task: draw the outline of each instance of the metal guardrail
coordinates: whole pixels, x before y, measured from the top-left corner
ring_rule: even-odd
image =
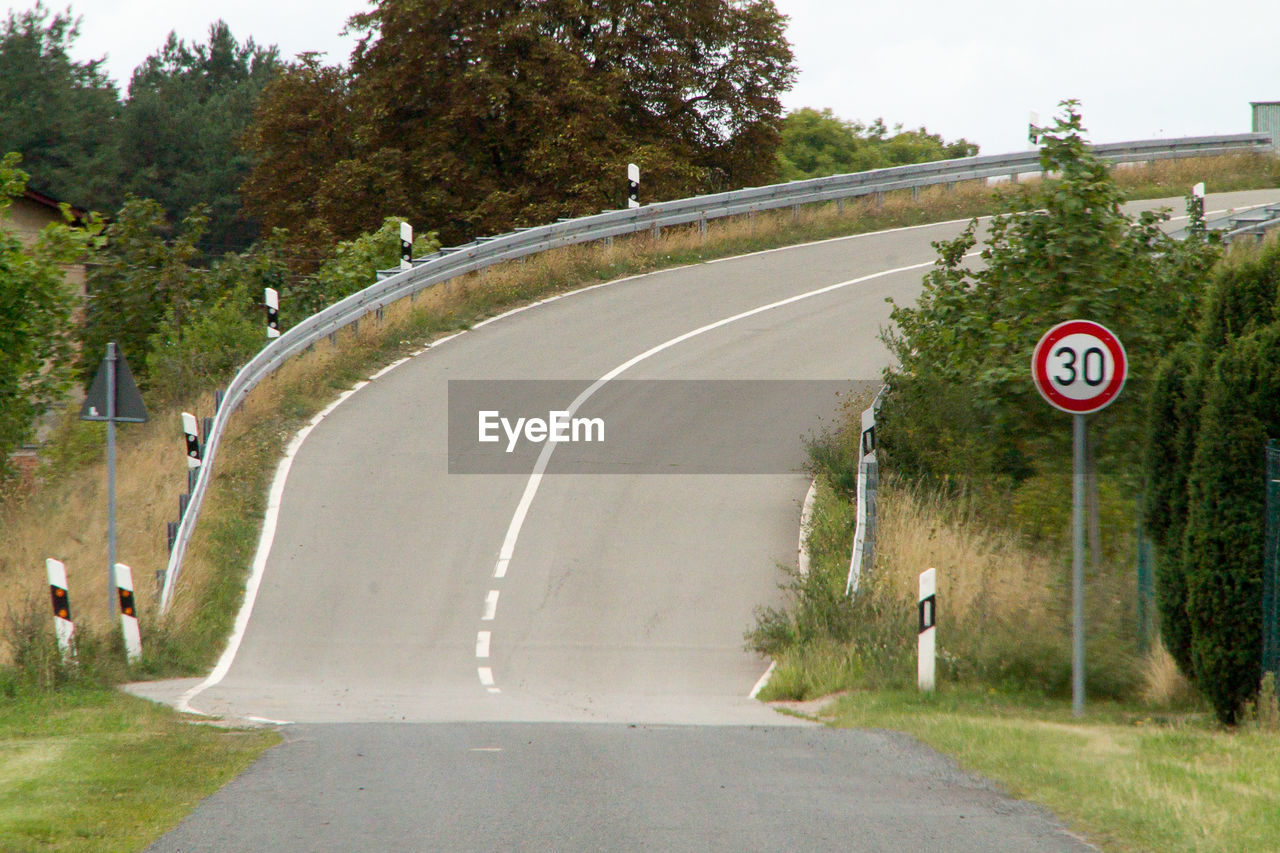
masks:
[[[207,490],[220,444],[232,414],[254,387],[296,354],[368,314],[436,284],[500,263],[567,246],[668,227],[699,223],[718,218],[881,193],[1041,171],[1038,150],[908,165],[708,195],[613,211],[515,231],[440,251],[415,261],[412,270],[379,272],[380,281],[299,322],[267,345],[237,373],[226,390],[206,441],[204,460],[174,540],[161,591],[161,613],[170,607],[185,554]],[[1092,146],[1094,154],[1117,163],[1272,150],[1272,140],[1268,134],[1229,135],[1138,141]]]

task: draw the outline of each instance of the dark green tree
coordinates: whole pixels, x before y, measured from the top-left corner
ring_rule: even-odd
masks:
[[[1199,314],[1196,332],[1162,360],[1155,377],[1145,438],[1146,524],[1159,549],[1156,590],[1163,642],[1186,675],[1195,678],[1192,656],[1192,631],[1187,603],[1188,555],[1185,550],[1192,455],[1196,449],[1209,376],[1218,358],[1235,340],[1273,322],[1273,308],[1280,297],[1280,266],[1268,251],[1257,257],[1239,252],[1227,258],[1215,268]]]
[[[94,227],[73,229],[61,224],[47,226],[34,247],[27,248],[17,236],[0,228],[0,354],[0,477],[7,472],[9,453],[31,437],[35,420],[52,406],[62,402],[69,385],[72,351],[68,334],[75,300],[74,289],[64,281],[63,265],[80,260],[94,236]],[[27,175],[17,168],[18,154],[12,153],[0,159],[0,215],[8,208],[13,198],[22,196]]]
[[[208,297],[209,280],[203,271],[191,265],[200,255],[197,245],[207,221],[202,211],[192,211],[175,230],[168,224],[164,211],[155,200],[129,198],[104,231],[105,243],[94,257],[87,276],[85,321],[81,329],[81,376],[91,380],[110,340],[119,344],[140,382],[145,382],[149,340],[165,319],[175,325],[175,336],[181,338],[183,326],[192,320],[195,306]]]
[[[804,108],[789,113],[781,123],[782,144],[778,152],[779,171],[783,180],[799,180],[921,162],[972,156],[978,154],[978,146],[961,139],[950,143],[922,128],[905,132],[899,124],[890,135],[882,119],[876,119],[870,126],[836,117],[830,109],[818,110]]]
[[[210,26],[207,43],[188,45],[171,33],[165,45],[135,70],[120,123],[120,157],[125,189],[138,197],[155,198],[173,223],[198,204],[209,210],[209,224],[200,243],[203,252],[214,254],[245,248],[256,239],[260,225],[242,212],[238,191],[252,163],[240,143],[264,88],[280,71],[277,48],[259,46],[251,39],[240,44],[223,21]]]
[[[1262,577],[1265,524],[1265,468],[1263,451],[1267,440],[1280,434],[1280,325],[1275,322],[1233,341],[1219,356],[1207,377],[1199,432],[1188,484],[1188,512],[1184,558],[1187,612],[1191,631],[1191,656],[1196,685],[1210,701],[1221,722],[1234,724],[1244,702],[1257,693],[1261,675]]]
[[[53,14],[39,1],[30,11],[11,13],[0,24],[0,151],[19,152],[34,189],[84,209],[113,209],[119,202],[115,125],[120,108],[116,87],[105,75],[102,59],[83,62],[72,60],[69,54],[78,34],[78,21],[66,13]]]

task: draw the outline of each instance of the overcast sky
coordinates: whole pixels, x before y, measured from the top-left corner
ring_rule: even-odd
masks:
[[[774,0],[790,21],[788,32],[801,74],[784,102],[787,107],[829,107],[844,118],[927,127],[950,140],[963,136],[993,154],[1025,149],[1028,114],[1034,109],[1047,124],[1062,99],[1079,98],[1092,139],[1098,142],[1250,131],[1250,101],[1280,100],[1280,0],[1234,0],[1225,4],[1190,0],[886,0],[873,3],[844,0]],[[203,41],[211,22],[224,18],[237,38],[278,45],[286,59],[306,50],[326,51],[330,62],[346,62],[354,41],[340,35],[349,16],[370,6],[363,0],[45,0],[52,9],[71,7],[83,20],[77,58],[107,57],[109,71],[124,90],[133,68],[161,46],[172,29],[183,39]],[[0,1],[13,10],[30,8],[35,2]]]

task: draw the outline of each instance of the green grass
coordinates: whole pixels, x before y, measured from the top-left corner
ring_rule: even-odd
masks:
[[[177,824],[202,799],[241,772],[264,750],[281,739],[271,731],[226,729],[190,724],[168,709],[109,689],[78,687],[55,692],[38,692],[0,700],[0,851],[137,851]]]
[[[1159,715],[1112,704],[1093,705],[1082,720],[1071,718],[1069,702],[945,688],[932,698],[912,691],[855,692],[842,697],[833,709],[835,725],[891,729],[906,732],[928,745],[955,758],[963,768],[998,782],[1012,796],[1042,803],[1104,850],[1215,853],[1280,850],[1280,734],[1248,726],[1231,732],[1216,725],[1209,714]]]

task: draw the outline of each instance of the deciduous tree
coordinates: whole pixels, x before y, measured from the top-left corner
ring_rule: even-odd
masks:
[[[64,280],[63,265],[79,260],[93,238],[94,227],[73,229],[61,224],[47,226],[34,246],[29,248],[15,235],[0,228],[0,354],[0,476],[8,470],[8,453],[31,437],[34,423],[49,407],[62,401],[69,384],[72,362],[71,339],[68,333],[74,304],[74,291]],[[0,214],[22,193],[28,177],[17,168],[18,156],[15,152],[0,159]]]
[[[397,210],[453,240],[621,205],[627,161],[641,165],[648,200],[762,182],[773,177],[781,94],[795,71],[772,0],[700,0],[638,4],[616,0],[509,0],[495,5],[463,0],[385,0],[351,21],[362,39],[352,57],[350,75],[306,61],[268,93],[248,142],[260,158],[244,192],[267,224],[282,225],[280,211],[314,211],[336,237],[349,237],[375,227],[387,210]],[[344,141],[323,151],[305,188],[282,167],[300,161],[310,129],[325,124],[342,129]]]

